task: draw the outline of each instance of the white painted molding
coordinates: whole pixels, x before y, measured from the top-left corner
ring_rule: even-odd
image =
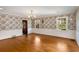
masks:
[[[61,31],[54,29],[41,29],[37,28],[39,29],[33,28],[32,31],[34,33],[36,33],[48,35],[61,37],[73,39],[76,39],[75,36],[76,35],[75,30],[71,30]]]

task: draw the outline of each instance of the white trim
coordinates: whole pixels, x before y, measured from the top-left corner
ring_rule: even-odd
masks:
[[[58,19],[61,18],[66,18],[66,30],[68,30],[68,16],[63,16],[61,17],[57,17],[56,20],[56,29],[61,31],[58,27]]]
[[[48,35],[60,37],[68,38],[72,39],[76,39],[75,36],[76,32],[75,34],[75,30],[72,30],[60,31],[56,29],[44,29],[36,28],[32,28],[32,33],[35,33]]]

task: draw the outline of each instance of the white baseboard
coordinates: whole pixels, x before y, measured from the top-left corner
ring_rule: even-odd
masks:
[[[50,29],[39,29],[33,28],[29,28],[28,30],[28,34],[31,33],[37,33],[42,34],[55,36],[62,37],[66,38],[75,39],[76,33],[75,35],[75,31],[59,31],[55,29],[56,30]],[[22,35],[22,29],[17,29],[13,30],[6,30],[0,31],[0,39],[4,39],[9,38],[14,36],[18,36]]]
[[[22,35],[22,30],[20,29],[17,29],[13,30],[4,30],[0,31],[0,40],[8,38],[15,36],[19,36]]]
[[[55,29],[39,29],[33,28],[32,31],[34,33],[44,34],[49,35],[61,37],[73,39],[76,39],[76,36],[75,38],[76,34],[74,30],[61,31],[59,31]]]

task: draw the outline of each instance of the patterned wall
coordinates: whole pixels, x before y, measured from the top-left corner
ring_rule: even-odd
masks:
[[[22,20],[26,20],[28,18],[17,16],[15,16],[2,14],[1,16],[0,14],[0,31],[3,30],[17,29],[21,29],[22,27]],[[59,16],[40,16],[36,18],[33,18],[31,21],[32,28],[36,28],[37,27],[38,28],[38,24],[36,27],[36,24],[35,22],[36,20],[39,24],[39,28],[43,28],[52,29],[56,29],[56,18]],[[70,16],[72,15],[68,15],[68,19],[69,17],[68,22],[68,29],[71,30],[75,30],[76,28],[76,19],[75,15]]]
[[[70,15],[69,17],[68,24],[68,29],[72,30],[76,30],[76,18],[75,13],[74,15]]]
[[[59,16],[39,16],[39,17],[32,19],[32,28],[43,28],[52,29],[56,29],[56,18]],[[74,14],[71,16],[72,15],[67,15],[68,17],[68,29],[71,30],[75,30],[76,28],[76,18]],[[39,22],[37,21],[40,20],[39,25],[37,23],[37,26],[35,21]]]
[[[54,23],[56,23],[55,18],[57,17],[39,17],[41,18],[37,18],[33,19],[34,21],[32,21],[32,28],[35,28],[36,27],[35,24],[36,26],[35,21],[36,21],[39,22],[36,20],[40,20],[39,27],[41,28],[45,28],[52,29],[50,28],[55,29],[56,28],[56,24]],[[53,25],[53,26],[52,27],[52,25]]]
[[[18,29],[22,28],[22,20],[26,19],[26,18],[18,16],[15,16],[2,14],[0,16],[0,31],[3,30]]]

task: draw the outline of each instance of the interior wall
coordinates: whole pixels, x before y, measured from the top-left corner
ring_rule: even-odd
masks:
[[[32,23],[31,25],[32,22],[30,18],[27,18],[28,24],[28,34],[31,33],[32,33]]]
[[[76,15],[76,40],[79,47],[79,10],[78,8]]]
[[[68,23],[69,21],[68,26],[68,30],[64,31],[62,31],[56,30],[56,23],[55,25],[56,21],[56,18],[59,16],[42,16],[35,18],[32,19],[24,17],[18,16],[9,15],[5,14],[1,14],[0,17],[0,37],[4,39],[4,38],[9,37],[10,34],[10,38],[11,37],[15,35],[17,36],[18,35],[22,35],[22,20],[28,20],[28,33],[37,33],[49,35],[63,37],[68,38],[75,39],[75,28],[76,30],[75,26],[76,28],[75,22],[76,24],[75,19],[75,14],[71,15],[73,16],[68,15],[69,18]],[[36,27],[34,21],[36,20],[40,20],[41,22],[40,23],[40,27],[38,28],[34,28]]]
[[[18,36],[22,35],[22,20],[28,20],[26,17],[13,15],[7,14],[0,14],[0,39],[2,39],[9,38],[14,36]],[[30,27],[28,25],[28,33],[30,33]]]
[[[3,14],[1,14],[0,17],[0,31],[5,30],[9,30],[18,29],[22,29],[22,20],[26,20],[25,19],[24,17],[16,16],[9,15]]]
[[[32,32],[34,32],[34,33],[47,34],[47,35],[52,35],[52,36],[59,36],[59,37],[71,38],[71,39],[75,39],[75,34],[76,34],[76,18],[75,18],[75,14],[72,14],[72,15],[66,15],[66,16],[68,16],[68,29],[64,31],[62,30],[62,31],[56,29],[56,18],[60,16],[52,16],[50,17],[50,16],[42,16],[42,17],[38,17],[38,18],[32,19]],[[35,26],[36,24],[35,24],[35,20],[40,20],[40,24],[39,24],[39,27],[37,26],[37,29],[36,26]],[[65,15],[64,16],[65,16]],[[39,22],[39,21],[38,21]]]

